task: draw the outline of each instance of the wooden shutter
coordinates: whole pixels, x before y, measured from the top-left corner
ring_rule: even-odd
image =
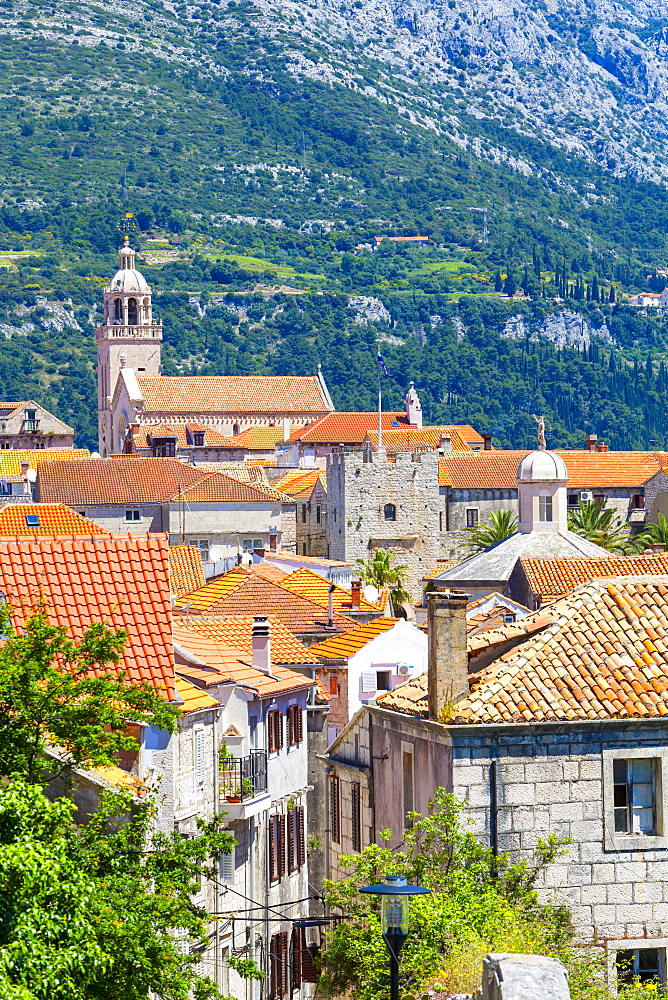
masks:
[[[318,981],[318,976],[314,959],[306,946],[306,932],[305,928],[300,928],[301,932],[300,937],[300,977],[302,982],[314,983]]]
[[[282,932],[277,935],[278,939],[279,972],[280,996],[285,996],[288,991],[289,980],[288,951],[288,936],[287,932]]]
[[[297,858],[297,841],[296,818],[296,808],[288,810],[287,816],[288,856],[288,871],[293,872],[298,869]]]
[[[358,853],[361,853],[361,804],[360,785],[356,783],[351,785],[352,807],[351,811],[352,831],[352,850]]]
[[[280,989],[281,982],[280,967],[280,944],[279,942],[280,934],[273,934],[270,940],[270,996],[271,1000],[277,1000],[281,996]]]
[[[300,744],[303,739],[303,713],[300,705],[294,707],[294,724],[295,738],[294,740],[295,744]]]
[[[281,869],[281,850],[284,857],[284,847],[281,846],[281,834],[285,832],[280,822],[285,818],[277,814],[269,817],[269,857],[270,881],[273,882],[280,880],[285,871]]]
[[[330,785],[329,789],[330,795],[330,836],[333,843],[340,843],[340,782],[338,776],[330,776]]]
[[[283,747],[282,718],[282,713],[279,711],[273,711],[268,714],[267,720],[268,736],[268,747],[270,753],[279,751]]]
[[[304,813],[304,806],[298,806],[294,811],[296,815],[295,823],[296,829],[297,867],[301,868],[305,864],[306,856]]]
[[[282,878],[286,872],[286,817],[283,815],[276,815],[278,834],[277,840],[278,842],[278,879]]]
[[[302,964],[301,958],[302,942],[302,928],[293,927],[291,942],[292,963],[292,992],[297,991],[301,988],[302,980],[301,974]]]
[[[294,710],[292,706],[288,708],[287,717],[287,743],[289,747],[295,744],[294,732]]]
[[[221,881],[233,881],[235,873],[235,859],[234,846],[229,854],[223,854],[220,859],[220,873]]]

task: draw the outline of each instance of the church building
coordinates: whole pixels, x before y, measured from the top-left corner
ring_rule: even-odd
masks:
[[[333,411],[334,407],[321,371],[313,376],[165,376],[161,374],[162,325],[153,317],[151,288],[135,266],[135,251],[128,245],[127,239],[119,254],[119,269],[104,290],[104,323],[95,329],[97,353],[99,451],[103,457],[126,452],[129,429],[166,424],[209,429],[230,438],[251,427],[283,427],[285,439],[295,430]]]

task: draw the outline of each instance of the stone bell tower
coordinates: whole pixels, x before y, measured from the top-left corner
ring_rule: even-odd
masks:
[[[144,277],[135,267],[135,250],[129,247],[127,235],[119,254],[119,269],[104,290],[104,323],[95,329],[97,352],[98,412],[99,450],[103,458],[113,453],[113,418],[111,404],[121,368],[133,369],[136,376],[158,376],[161,371],[161,356],[162,326],[152,317],[152,291]],[[127,416],[120,415],[119,419],[127,421]]]

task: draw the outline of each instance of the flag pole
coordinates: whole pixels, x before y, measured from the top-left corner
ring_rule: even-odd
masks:
[[[381,382],[380,361],[378,356],[380,353],[379,343],[377,341],[377,368],[378,390],[378,449],[382,449],[382,395]]]

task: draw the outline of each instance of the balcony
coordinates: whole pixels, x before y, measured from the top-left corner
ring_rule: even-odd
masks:
[[[245,819],[258,813],[268,806],[269,800],[267,789],[267,756],[265,750],[252,750],[249,756],[241,758],[227,757],[220,761],[219,779],[220,783],[220,808],[225,810],[230,819]]]
[[[24,419],[23,423],[22,421],[21,433],[38,433],[40,426],[40,419]]]

